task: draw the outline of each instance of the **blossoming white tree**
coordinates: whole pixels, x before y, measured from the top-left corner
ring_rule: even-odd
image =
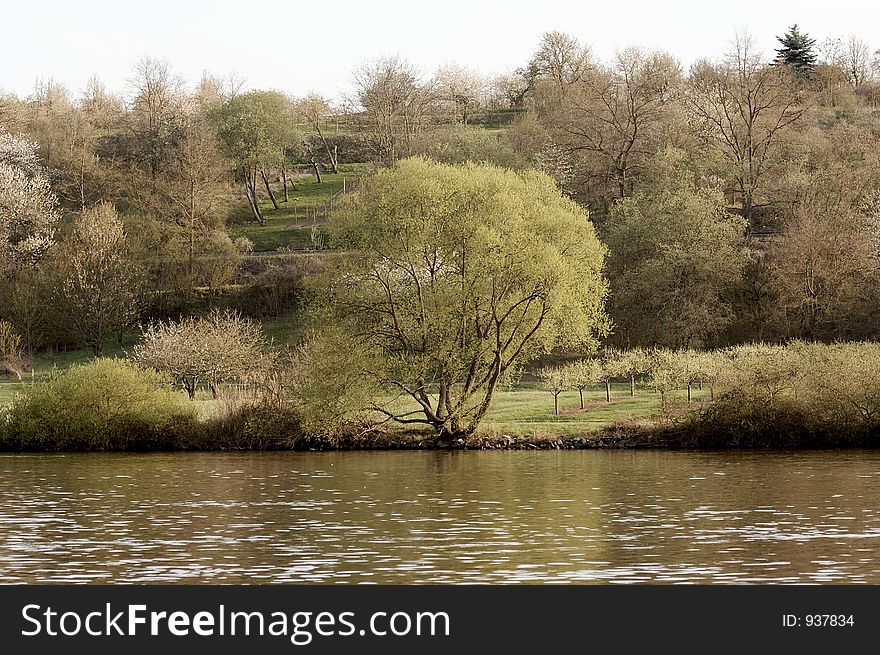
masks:
[[[49,248],[53,239],[55,226],[59,218],[58,202],[50,188],[49,180],[41,170],[33,143],[0,130],[0,275],[6,275],[15,269],[36,264]]]

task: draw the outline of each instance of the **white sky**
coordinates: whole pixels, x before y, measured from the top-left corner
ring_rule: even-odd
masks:
[[[666,49],[687,65],[700,56],[719,57],[727,48],[736,30],[748,30],[767,54],[777,45],[774,37],[795,22],[819,42],[830,36],[859,35],[874,49],[880,48],[880,4],[868,1],[684,0],[583,0],[506,0],[501,2],[477,0],[198,0],[0,0],[0,90],[28,96],[38,78],[51,78],[78,92],[92,73],[97,73],[111,91],[124,92],[133,61],[144,55],[165,59],[193,84],[205,69],[221,76],[234,71],[246,79],[248,88],[272,88],[296,95],[314,91],[336,98],[349,87],[352,68],[362,61],[381,55],[400,54],[428,73],[441,64],[455,62],[492,74],[523,65],[546,30],[562,30],[591,45],[597,55],[606,60],[617,48],[636,45]]]

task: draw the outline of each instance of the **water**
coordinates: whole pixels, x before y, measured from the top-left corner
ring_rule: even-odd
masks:
[[[603,452],[489,452],[413,452],[0,456],[0,582],[95,583],[104,582],[285,583],[686,583],[880,583],[880,453],[869,451],[783,453]]]

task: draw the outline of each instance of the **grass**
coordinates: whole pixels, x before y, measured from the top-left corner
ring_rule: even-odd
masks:
[[[562,392],[559,398],[560,416],[553,416],[553,394],[536,388],[523,386],[496,395],[496,400],[479,431],[486,434],[505,434],[513,436],[549,435],[554,436],[575,436],[598,430],[620,421],[630,421],[643,422],[657,419],[660,413],[660,395],[643,387],[638,388],[635,396],[630,396],[629,384],[612,384],[612,402],[606,402],[604,385],[598,385],[585,391],[584,396],[586,410],[580,410],[579,394],[575,391]],[[666,400],[671,404],[682,405],[687,401],[686,389],[669,395]],[[700,391],[694,388],[692,395],[695,402],[709,397],[708,390]]]
[[[637,386],[636,396],[630,396],[629,383],[613,383],[612,388],[612,402],[606,402],[604,385],[597,385],[584,391],[585,410],[581,410],[578,391],[563,392],[559,398],[560,415],[555,417],[552,394],[531,384],[521,384],[495,393],[491,409],[478,429],[478,433],[484,435],[535,436],[560,436],[573,437],[596,431],[620,421],[647,422],[658,419],[661,411],[660,396],[643,385]],[[670,407],[685,407],[687,400],[686,389],[669,393],[666,399]],[[394,410],[400,412],[415,410],[417,406],[411,401],[401,398],[393,403]],[[708,388],[701,391],[695,386],[692,391],[692,399],[697,402],[709,398]]]
[[[369,169],[367,164],[341,165],[339,174],[323,174],[320,185],[313,175],[305,174],[292,176],[297,188],[289,191],[289,202],[283,202],[283,193],[273,188],[280,207],[275,210],[268,198],[260,204],[265,220],[265,225],[261,226],[251,216],[243,203],[242,222],[227,226],[231,239],[246,237],[254,244],[254,250],[259,251],[291,249],[291,250],[314,249],[313,233],[327,218],[321,210],[315,215],[316,210],[323,209],[332,196],[353,184]]]

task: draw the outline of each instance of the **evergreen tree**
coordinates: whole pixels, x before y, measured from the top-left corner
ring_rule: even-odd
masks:
[[[816,61],[816,55],[814,51],[815,41],[806,34],[799,31],[796,23],[781,37],[776,37],[782,46],[777,51],[777,63],[789,65],[799,77],[810,77],[815,69]]]

